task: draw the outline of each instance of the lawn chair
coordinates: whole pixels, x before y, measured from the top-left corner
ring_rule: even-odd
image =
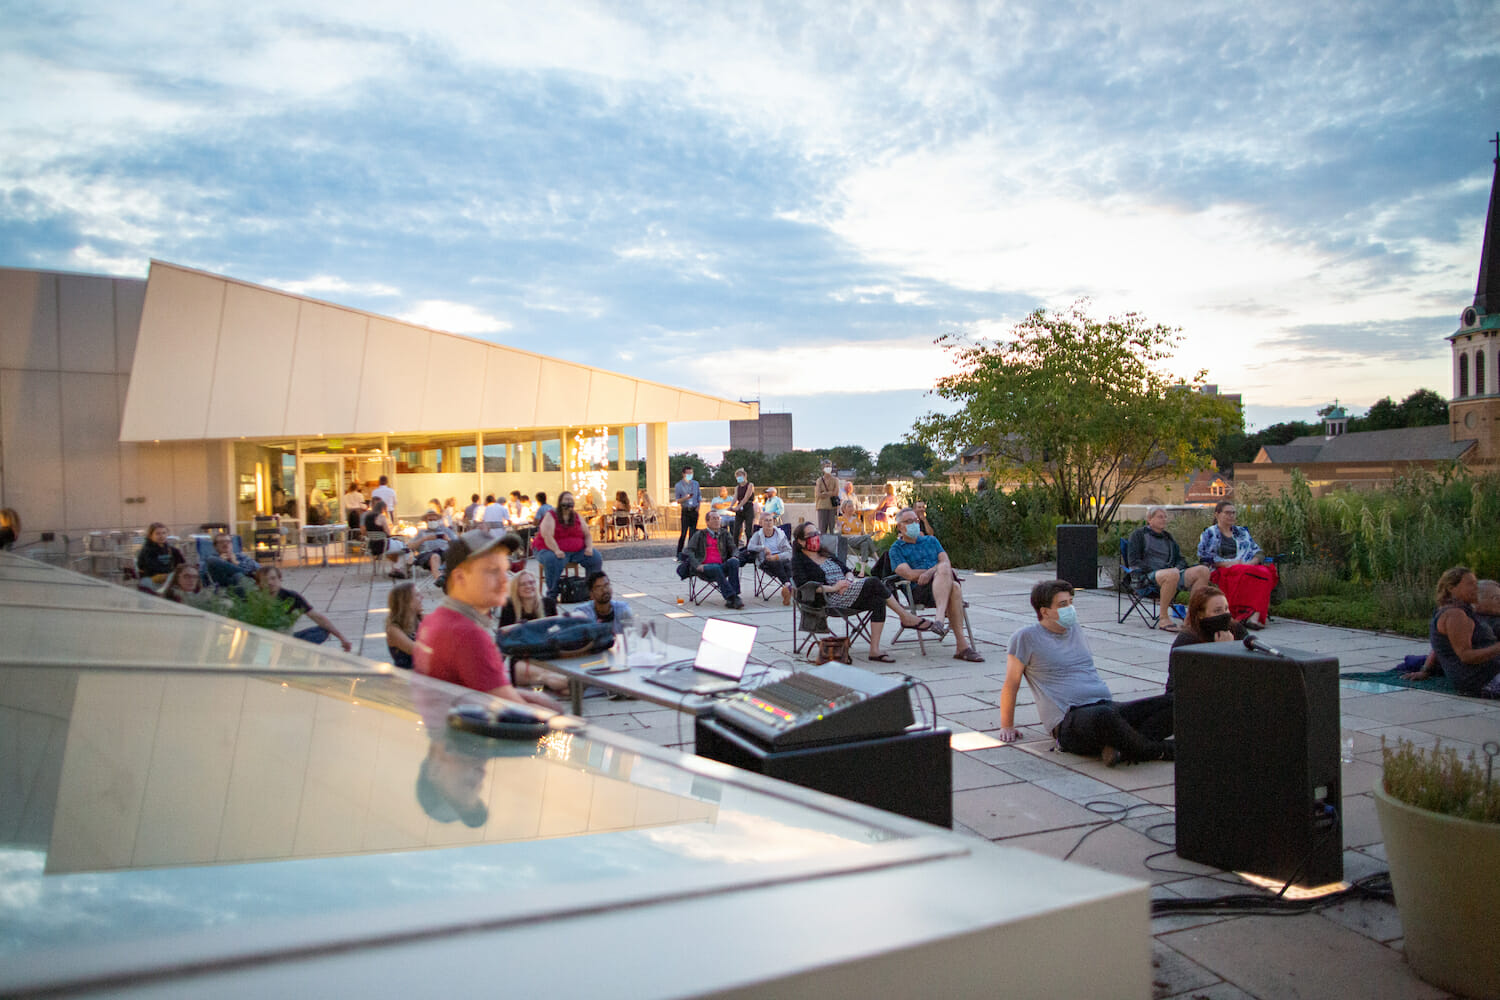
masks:
[[[812,646],[819,633],[837,634],[831,626],[830,621],[843,621],[843,636],[849,640],[851,647],[859,637],[869,638],[869,623],[873,612],[853,609],[834,609],[827,607],[817,581],[809,581],[795,589],[792,605],[793,621],[794,655],[800,655]]]
[[[1124,624],[1134,611],[1148,628],[1155,629],[1159,625],[1157,606],[1160,596],[1160,589],[1152,578],[1144,577],[1144,582],[1138,583],[1134,580],[1135,572],[1128,564],[1128,539],[1122,537],[1119,541],[1118,560],[1118,572],[1116,580],[1117,602],[1117,624]],[[1174,618],[1185,620],[1187,611],[1184,605],[1174,603],[1171,607],[1171,613]]]
[[[936,610],[930,605],[918,602],[911,582],[897,575],[891,565],[888,552],[882,554],[870,574],[882,580],[895,598],[910,612],[920,618],[922,610]],[[926,631],[908,627],[898,622],[898,629],[888,645],[894,645],[901,642],[910,643],[912,639],[901,638],[906,631],[913,631],[921,654],[925,656],[925,640],[931,634],[940,645],[943,640]],[[963,603],[963,626],[971,648],[977,648],[968,612],[969,603],[966,599]],[[950,630],[957,626],[949,621]]]

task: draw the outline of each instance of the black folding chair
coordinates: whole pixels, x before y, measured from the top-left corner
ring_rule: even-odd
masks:
[[[819,584],[815,581],[809,581],[795,589],[792,605],[793,617],[794,655],[800,655],[813,644],[819,633],[837,634],[831,626],[831,621],[841,621],[843,625],[843,636],[849,640],[851,647],[858,638],[869,638],[869,623],[873,612],[853,609],[834,609],[827,606],[818,590]]]

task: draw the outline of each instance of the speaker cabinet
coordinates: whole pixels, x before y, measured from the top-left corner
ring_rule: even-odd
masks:
[[[1097,526],[1090,524],[1062,524],[1056,528],[1057,550],[1057,576],[1075,588],[1084,589],[1096,588],[1098,581],[1098,537]]]
[[[1176,825],[1176,853],[1182,858],[1228,870],[1248,872],[1305,886],[1342,881],[1342,845],[1338,661],[1333,657],[1284,649],[1284,658],[1245,650],[1240,643],[1216,643],[1177,648],[1170,657],[1174,696]]]

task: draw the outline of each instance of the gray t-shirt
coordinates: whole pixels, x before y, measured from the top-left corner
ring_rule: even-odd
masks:
[[[1038,623],[1012,633],[1007,652],[1023,662],[1025,676],[1034,695],[1044,728],[1050,733],[1057,727],[1070,708],[1112,699],[1111,693],[1097,673],[1081,628],[1075,627],[1058,636]]]

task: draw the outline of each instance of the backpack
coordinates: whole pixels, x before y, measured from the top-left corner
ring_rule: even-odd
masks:
[[[573,657],[610,649],[614,644],[615,636],[611,625],[562,616],[555,616],[521,622],[501,630],[497,639],[500,650],[507,657],[541,660]]]

